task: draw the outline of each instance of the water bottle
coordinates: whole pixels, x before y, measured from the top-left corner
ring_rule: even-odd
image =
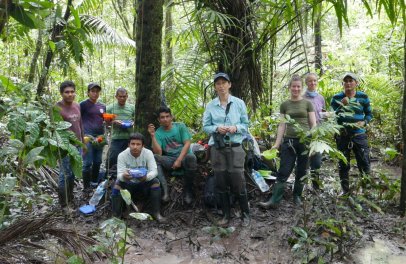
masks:
[[[264,179],[258,171],[253,170],[252,172],[252,176],[260,190],[263,192],[269,191],[269,186],[265,181]]]
[[[107,180],[106,180],[99,184],[99,185],[95,191],[89,202],[90,205],[96,206],[100,203],[99,202],[103,196],[106,190],[105,187]]]

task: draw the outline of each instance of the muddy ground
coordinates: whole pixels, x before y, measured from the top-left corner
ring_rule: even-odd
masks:
[[[335,168],[332,164],[324,166],[322,174],[325,185],[322,192],[314,193],[310,186],[306,186],[304,207],[294,207],[290,188],[286,190],[284,199],[277,210],[264,210],[258,207],[258,202],[269,198],[269,193],[262,194],[249,180],[248,185],[252,220],[250,228],[242,228],[237,207],[229,227],[236,228],[229,234],[219,236],[221,231],[209,228],[215,226],[215,220],[220,218],[219,211],[213,208],[206,208],[200,198],[204,185],[203,180],[196,186],[199,191],[198,198],[191,207],[183,204],[180,181],[175,180],[172,184],[171,196],[172,201],[163,207],[162,212],[169,220],[167,224],[159,224],[154,221],[141,221],[128,218],[127,223],[136,235],[129,243],[129,249],[125,256],[125,263],[299,263],[304,260],[316,262],[321,255],[327,263],[406,263],[406,241],[405,220],[399,217],[394,202],[388,201],[381,203],[382,214],[366,203],[355,201],[360,204],[362,211],[357,213],[354,207],[351,219],[351,230],[345,230],[341,249],[336,245],[340,244],[328,230],[315,225],[316,221],[327,218],[325,214],[331,214],[330,219],[340,214],[339,206],[354,206],[345,199],[337,196],[340,190]],[[77,213],[65,223],[61,223],[64,227],[73,226],[83,234],[93,235],[99,224],[110,217],[108,202],[100,207],[93,216],[84,216]],[[293,252],[292,247],[299,236],[291,230],[295,227],[303,227],[306,221],[309,233],[308,251],[304,250]],[[399,168],[374,162],[374,174],[382,173],[392,178],[401,177]],[[333,242],[332,257],[315,241],[321,238]],[[110,263],[105,259],[95,263]],[[77,190],[77,197],[80,197],[80,190]],[[311,257],[302,259],[306,255]]]

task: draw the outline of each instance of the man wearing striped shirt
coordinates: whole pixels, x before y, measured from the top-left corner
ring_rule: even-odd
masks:
[[[359,81],[358,76],[351,72],[344,74],[343,83],[344,91],[333,96],[331,103],[331,105],[337,116],[337,123],[343,126],[340,132],[336,137],[337,148],[343,153],[347,161],[347,164],[340,160],[339,165],[339,174],[344,195],[350,192],[349,188],[350,153],[353,149],[357,163],[358,168],[361,174],[370,174],[370,165],[368,140],[366,133],[366,125],[372,120],[372,114],[369,97],[364,92],[356,91]]]

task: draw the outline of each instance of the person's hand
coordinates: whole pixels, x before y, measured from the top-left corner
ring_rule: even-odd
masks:
[[[122,126],[123,122],[120,120],[113,120],[113,122],[112,123],[117,126]]]
[[[349,103],[349,98],[348,97],[344,97],[341,101],[343,105],[348,105]]]
[[[280,145],[276,144],[272,146],[271,149],[279,149]]]
[[[137,179],[141,182],[142,182],[146,181],[147,177],[146,175],[143,177]]]
[[[132,179],[131,175],[130,175],[128,170],[127,170],[125,171],[124,171],[122,175],[125,180],[130,181]]]
[[[231,134],[233,134],[237,132],[237,127],[235,126],[229,126],[228,128],[228,132]]]
[[[172,167],[172,169],[176,170],[177,169],[181,167],[181,161],[177,159],[173,164]]]
[[[148,131],[151,137],[154,137],[155,135],[155,126],[153,124],[149,124],[148,127]]]
[[[224,126],[218,126],[217,128],[217,132],[224,135],[228,132],[228,127]]]
[[[364,127],[366,125],[365,121],[359,121],[355,124],[359,127]]]

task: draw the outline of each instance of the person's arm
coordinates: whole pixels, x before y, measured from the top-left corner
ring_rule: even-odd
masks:
[[[240,117],[239,122],[230,127],[229,128],[228,132],[229,132],[232,134],[237,132],[243,134],[247,132],[248,130],[249,120],[245,103],[242,101],[240,107],[239,105],[238,110],[240,113]]]
[[[128,168],[126,168],[125,161],[125,155],[124,153],[120,153],[118,156],[117,161],[117,179],[124,182],[131,179],[131,176],[129,175]]]
[[[179,125],[180,133],[181,137],[183,141],[183,147],[178,157],[171,167],[174,169],[176,169],[181,167],[181,163],[185,156],[186,156],[190,149],[191,141],[191,136],[189,132],[187,127],[183,123]]]
[[[284,121],[285,116],[284,114],[280,114],[280,118],[281,120],[278,126],[277,135],[276,141],[272,147],[273,148],[279,149],[280,146],[282,142],[282,140],[286,130],[286,123]]]
[[[364,121],[364,125],[368,124],[372,119],[373,118],[371,106],[370,105],[370,101],[368,96],[366,96],[364,106],[363,104],[363,109],[365,116]]]
[[[153,124],[149,124],[148,127],[148,131],[151,137],[152,143],[152,149],[153,153],[157,154],[158,155],[162,155],[162,150],[161,146],[156,137],[156,133],[155,126]]]
[[[153,153],[148,151],[148,153],[146,150],[145,155],[146,153],[147,166],[148,172],[146,177],[146,181],[152,180],[153,178],[157,177],[158,173],[157,164],[154,157]]]
[[[315,112],[308,112],[309,123],[310,129],[314,128],[317,125]]]
[[[212,116],[210,110],[210,105],[211,104],[207,105],[207,106],[203,115],[203,131],[210,135],[218,130],[217,129],[218,126],[213,124],[212,121]]]

